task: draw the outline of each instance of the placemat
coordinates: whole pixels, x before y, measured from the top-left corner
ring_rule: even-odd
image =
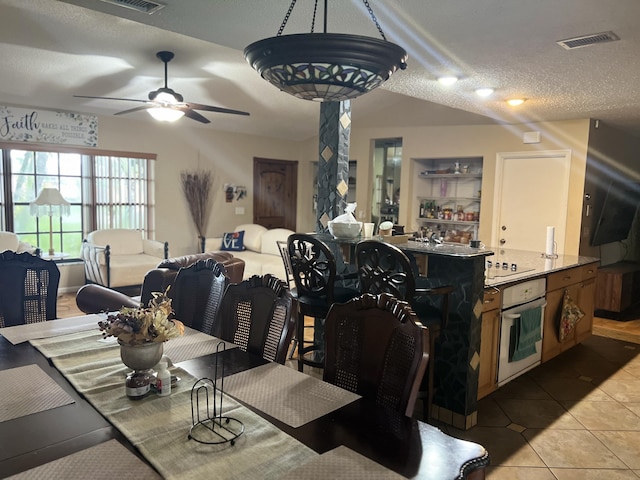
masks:
[[[73,399],[51,378],[36,364],[0,371],[0,420],[2,422],[35,413],[74,403]]]
[[[405,478],[368,458],[344,446],[340,446],[323,454],[284,474],[280,480],[323,480],[329,478],[333,480],[393,480]]]
[[[26,471],[8,478],[14,480],[22,479],[37,480],[63,480],[87,478],[94,480],[153,480],[162,478],[154,470],[116,440],[112,439],[106,442]]]
[[[86,315],[33,323],[2,328],[0,328],[0,334],[14,345],[27,341],[42,338],[46,338],[63,335],[86,330],[98,329],[97,322],[105,317],[95,314]]]
[[[225,378],[224,391],[237,399],[291,426],[296,428],[354,401],[361,397],[358,395],[285,366],[274,363],[269,363]]]

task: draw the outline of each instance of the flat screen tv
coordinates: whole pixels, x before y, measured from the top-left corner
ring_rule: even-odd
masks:
[[[640,201],[640,184],[634,182],[613,180],[609,185],[591,241],[591,246],[597,246],[627,239]]]

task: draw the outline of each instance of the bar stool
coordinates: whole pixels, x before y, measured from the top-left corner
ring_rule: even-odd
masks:
[[[435,345],[436,340],[446,326],[449,313],[449,294],[454,290],[453,286],[443,286],[432,288],[417,288],[415,275],[408,257],[396,246],[375,240],[363,240],[356,245],[356,262],[361,292],[375,294],[388,293],[400,300],[408,301],[423,325],[429,329],[430,345],[430,356],[425,386],[425,381],[420,395],[423,400],[423,415],[424,421],[429,421],[434,391],[435,364],[434,360],[436,352]],[[440,308],[434,306],[428,301],[428,297],[441,296]]]
[[[307,365],[318,368],[324,368],[324,334],[323,330],[324,320],[330,308],[333,303],[343,303],[361,294],[358,289],[341,286],[337,281],[346,277],[337,275],[335,257],[328,246],[313,235],[297,233],[289,236],[287,243],[287,247],[297,293],[298,315],[296,326],[296,336],[298,340],[298,370],[303,372],[303,366]],[[314,317],[314,341],[307,345],[304,341],[304,316]]]

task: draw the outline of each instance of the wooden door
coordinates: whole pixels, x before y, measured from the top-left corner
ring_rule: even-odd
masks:
[[[296,231],[297,176],[297,161],[290,161],[259,158],[254,158],[254,200],[253,209],[254,215],[253,222],[264,226],[269,229],[276,228],[285,228]]]
[[[555,241],[558,255],[564,252],[571,159],[570,150],[554,151],[499,153],[496,166],[496,184],[494,210],[495,219],[492,246],[545,253],[546,244],[546,226],[555,226]]]

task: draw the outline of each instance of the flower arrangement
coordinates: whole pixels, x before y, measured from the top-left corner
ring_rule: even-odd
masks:
[[[106,320],[97,323],[105,338],[111,336],[116,337],[120,344],[133,346],[153,342],[163,342],[184,335],[184,324],[178,320],[169,318],[172,312],[171,299],[167,296],[168,288],[164,293],[154,292],[148,307],[123,307],[118,313],[108,315]]]

